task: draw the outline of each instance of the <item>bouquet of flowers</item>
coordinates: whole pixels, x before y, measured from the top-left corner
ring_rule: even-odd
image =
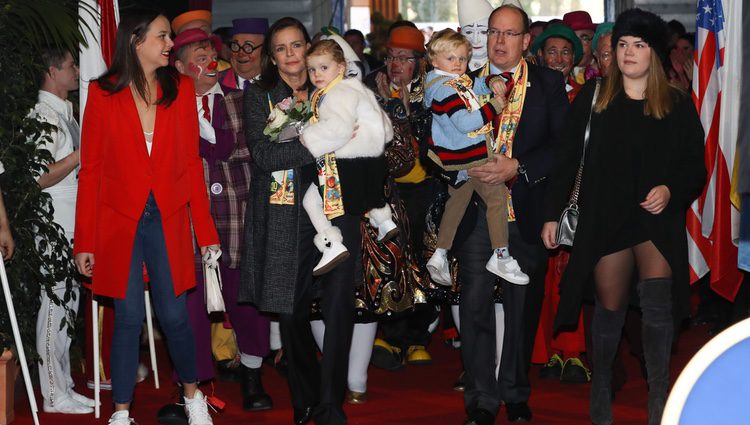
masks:
[[[267,120],[267,124],[263,131],[264,135],[269,136],[272,141],[287,142],[292,140],[298,137],[305,125],[312,115],[309,101],[294,100],[294,97],[288,97],[274,106]]]

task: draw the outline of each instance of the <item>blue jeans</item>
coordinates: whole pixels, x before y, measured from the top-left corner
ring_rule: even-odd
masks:
[[[185,383],[196,383],[196,363],[195,346],[192,329],[188,317],[185,293],[175,298],[172,279],[160,213],[152,193],[150,194],[137,227],[133,249],[125,299],[114,299],[115,318],[111,352],[111,368],[113,399],[115,403],[124,404],[132,402],[138,363],[141,331],[145,316],[143,265],[145,261],[150,281],[151,299],[161,328],[165,335],[171,358],[180,380]]]

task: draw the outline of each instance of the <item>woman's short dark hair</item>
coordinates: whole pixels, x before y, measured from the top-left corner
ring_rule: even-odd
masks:
[[[280,78],[277,67],[272,61],[273,55],[272,45],[274,36],[279,32],[288,28],[295,28],[301,31],[306,43],[310,43],[310,37],[304,25],[298,20],[292,17],[283,17],[273,23],[266,33],[261,52],[261,75],[257,84],[263,89],[268,90],[276,86]]]
[[[136,47],[143,42],[152,22],[160,16],[165,16],[158,11],[151,9],[132,9],[123,15],[117,30],[114,56],[110,68],[101,76],[97,80],[100,86],[105,90],[111,93],[116,93],[127,87],[132,83],[137,94],[144,100],[149,99],[147,81],[136,52]],[[169,106],[177,97],[179,75],[173,67],[167,66],[156,69],[157,80],[162,90],[162,97],[157,101],[157,105]]]

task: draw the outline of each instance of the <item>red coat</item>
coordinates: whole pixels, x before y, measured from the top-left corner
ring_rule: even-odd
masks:
[[[161,214],[168,255],[176,296],[195,285],[194,252],[191,229],[191,218],[199,245],[203,246],[220,243],[210,215],[201,159],[198,153],[199,132],[194,85],[190,78],[180,76],[178,97],[169,107],[157,106],[152,152],[149,156],[134,99],[129,88],[110,95],[94,82],[90,85],[82,131],[81,154],[74,246],[74,253],[90,252],[96,254],[92,285],[95,294],[116,298],[124,298],[126,289],[136,228],[146,203],[149,192],[153,193]]]

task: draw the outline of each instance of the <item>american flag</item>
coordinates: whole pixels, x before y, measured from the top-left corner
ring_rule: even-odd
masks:
[[[740,74],[736,65],[742,52],[733,51],[742,26],[731,17],[742,2],[728,0],[726,14],[721,0],[698,0],[695,60],[692,96],[705,131],[705,155],[709,181],[700,198],[696,200],[688,211],[687,224],[691,281],[695,281],[711,270],[710,285],[717,293],[730,300],[734,300],[743,276],[737,267],[737,248],[733,242],[737,232],[739,217],[738,206],[732,205],[730,198],[736,146],[737,108],[733,108],[738,96],[721,96],[726,93],[737,93]]]

